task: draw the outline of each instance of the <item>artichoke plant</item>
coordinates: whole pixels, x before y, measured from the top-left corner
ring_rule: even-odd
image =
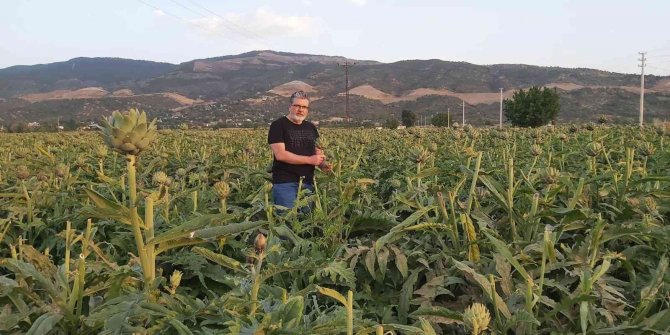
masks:
[[[110,117],[103,119],[103,126],[100,127],[103,138],[109,147],[120,153],[128,155],[137,155],[148,147],[157,138],[156,119],[148,123],[146,113],[133,108],[124,114],[115,110]]]
[[[465,323],[472,331],[471,335],[478,335],[484,332],[488,328],[490,321],[490,314],[487,308],[483,304],[479,303],[475,303],[466,309],[463,314],[463,319]]]

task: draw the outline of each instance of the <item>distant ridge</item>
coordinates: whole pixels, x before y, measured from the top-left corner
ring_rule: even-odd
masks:
[[[457,109],[465,101],[469,123],[482,124],[497,121],[501,87],[504,99],[511,97],[515,91],[535,85],[556,88],[561,96],[560,121],[593,121],[600,115],[606,115],[614,122],[634,122],[639,103],[639,76],[582,68],[573,69],[515,64],[480,65],[440,60],[407,60],[391,63],[353,59],[345,57],[259,50],[235,55],[196,59],[178,64],[104,57],[90,58],[84,57],[48,64],[14,66],[0,70],[0,123],[62,118],[96,119],[114,110],[132,107],[141,108],[172,122],[214,123],[218,122],[263,124],[286,111],[284,98],[299,89],[310,92],[314,99],[312,117],[325,119],[344,116],[344,72],[340,64],[346,61],[356,63],[349,71],[350,105],[355,121],[378,122],[397,117],[402,109],[410,109],[422,115],[431,115]],[[645,116],[649,118],[670,118],[670,77],[646,76]]]

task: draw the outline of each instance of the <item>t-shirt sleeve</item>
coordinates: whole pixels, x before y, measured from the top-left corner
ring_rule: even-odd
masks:
[[[285,142],[283,129],[281,126],[280,122],[273,122],[270,127],[268,134],[268,144],[280,143],[284,143]]]
[[[314,132],[315,136],[315,139],[318,139],[319,138],[319,134],[317,129],[316,126],[313,125]]]

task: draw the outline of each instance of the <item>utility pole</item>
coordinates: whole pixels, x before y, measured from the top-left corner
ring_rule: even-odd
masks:
[[[356,64],[355,62],[350,63],[347,61],[345,61],[344,64],[338,64],[341,66],[345,69],[345,110],[346,114],[347,122],[350,122],[349,105],[349,88],[348,71],[349,67],[350,67]]]
[[[639,53],[642,57],[638,60],[642,63],[641,64],[637,66],[641,67],[641,74],[640,95],[640,100],[639,121],[639,126],[643,126],[644,104],[644,74],[645,60],[646,62],[645,56],[646,52],[639,52]]]
[[[450,108],[448,108],[447,119],[447,127],[451,127],[450,111]]]
[[[462,125],[460,126],[465,126],[465,116],[464,112],[465,112],[464,100],[462,100]]]
[[[499,122],[499,128],[502,129],[502,125],[503,107],[503,88],[500,88],[500,105]]]

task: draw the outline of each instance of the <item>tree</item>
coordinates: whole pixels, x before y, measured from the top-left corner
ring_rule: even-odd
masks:
[[[401,117],[402,124],[407,127],[411,127],[415,125],[416,120],[416,116],[415,113],[409,110],[402,110]]]
[[[439,113],[432,117],[431,122],[431,124],[437,127],[449,127],[450,119],[449,115],[446,113]]]
[[[70,117],[70,118],[66,120],[63,124],[64,130],[68,131],[72,131],[76,130],[78,126],[77,123],[74,118]]]
[[[391,129],[397,129],[398,125],[399,127],[399,122],[397,119],[393,118],[388,118],[390,119],[387,119],[384,125],[386,128]]]
[[[537,127],[547,124],[556,118],[560,109],[559,96],[555,89],[533,86],[526,91],[522,90],[515,92],[511,99],[505,99],[504,104],[504,112],[506,119],[516,126],[527,127]]]

